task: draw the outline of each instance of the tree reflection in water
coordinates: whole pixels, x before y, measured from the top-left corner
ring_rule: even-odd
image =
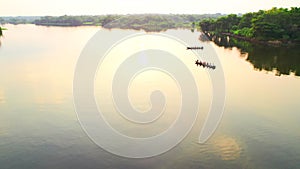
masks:
[[[1,37],[3,36],[2,29],[0,26],[0,48],[1,46]]]
[[[219,36],[207,34],[203,34],[198,38],[202,41],[205,41],[209,40],[214,42],[217,46],[228,48],[236,47],[240,49],[242,54],[244,53],[248,53],[247,61],[249,62],[254,66],[255,70],[263,71],[276,71],[276,76],[295,74],[296,76],[300,76],[300,45],[278,46],[272,46],[259,44],[251,43],[247,41],[240,40],[226,36]]]

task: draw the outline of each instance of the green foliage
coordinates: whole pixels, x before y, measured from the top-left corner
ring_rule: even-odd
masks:
[[[300,41],[300,8],[296,7],[292,7],[291,9],[283,8],[274,8],[265,11],[261,10],[257,12],[251,13],[247,13],[240,17],[236,15],[232,14],[227,16],[222,17],[216,20],[212,19],[200,21],[199,25],[204,32],[211,32],[219,34],[224,33],[230,33],[241,36],[249,38],[253,38],[266,41],[272,40],[293,41]]]
[[[244,36],[245,37],[249,38],[253,37],[253,32],[254,34],[253,29],[254,28],[243,27],[245,28],[235,30],[233,33],[236,35]]]
[[[226,32],[230,32],[230,30],[239,23],[240,19],[241,18],[234,14],[232,14],[230,15],[221,17],[217,19],[206,19],[200,22],[199,24],[202,30],[205,31],[210,32],[212,31],[218,33]]]
[[[252,13],[247,13],[242,16],[240,21],[238,25],[239,28],[251,28],[252,24],[252,19],[254,18],[254,14]]]

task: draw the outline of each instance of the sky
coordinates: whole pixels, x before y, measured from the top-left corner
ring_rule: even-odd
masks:
[[[263,9],[270,9],[273,7],[282,7],[286,8],[293,7],[300,7],[300,0],[223,0],[206,0],[208,1],[200,0],[0,0],[0,16],[39,16],[52,15],[56,16],[63,15],[90,15],[113,14],[131,14],[142,13],[185,14],[223,13],[224,14],[254,12]]]

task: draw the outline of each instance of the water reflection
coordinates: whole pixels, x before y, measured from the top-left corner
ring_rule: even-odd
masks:
[[[173,52],[182,59],[196,77],[195,81],[199,87],[199,116],[192,130],[184,141],[168,152],[158,157],[138,160],[134,159],[124,159],[111,155],[95,145],[85,134],[78,123],[72,100],[72,81],[77,58],[85,44],[99,28],[95,27],[47,27],[31,25],[7,25],[10,31],[5,32],[5,41],[0,51],[0,126],[0,168],[129,168],[232,168],[298,168],[300,159],[299,132],[299,118],[300,79],[291,77],[281,78],[249,70],[249,63],[239,58],[240,52],[235,48],[228,50],[216,47],[216,52],[224,57],[220,57],[226,78],[226,106],[222,122],[213,137],[205,144],[198,144],[198,137],[212,102],[212,92],[210,78],[206,69],[201,69],[194,65],[195,58],[190,51],[166,41],[166,49]],[[116,111],[111,111],[111,99],[105,99],[111,90],[106,90],[111,81],[106,77],[111,77],[123,56],[128,56],[132,50],[139,50],[144,48],[138,39],[132,39],[126,43],[120,44],[110,52],[106,61],[110,64],[104,64],[103,78],[108,80],[102,83],[99,76],[95,76],[95,97],[100,105],[104,105],[103,110],[108,121],[116,130],[130,136],[145,137],[152,136],[165,130],[175,119],[180,106],[180,90],[171,78],[167,78],[165,74],[155,71],[144,72],[135,78],[132,82],[128,93],[134,107],[145,112],[149,107],[149,93],[155,89],[165,92],[167,103],[167,109],[160,120],[150,125],[137,128],[135,124],[127,125],[127,121],[116,115]],[[252,49],[250,45],[248,62],[265,63],[272,51]],[[299,51],[293,49],[294,55],[292,51],[273,52],[277,55],[276,68],[281,69],[279,63],[283,65],[284,53],[291,58],[296,56]],[[110,36],[115,36],[128,30],[115,29],[111,31],[102,28]],[[199,52],[204,59],[209,59],[212,54],[204,46],[204,50]],[[190,42],[198,42],[198,35],[196,31]],[[286,61],[287,67],[300,62],[295,61]],[[156,41],[147,39],[147,44],[162,44]],[[176,34],[189,30],[172,30]],[[124,143],[116,143],[117,147]],[[204,43],[205,46],[212,43]]]
[[[0,89],[0,104],[4,104],[6,101],[5,100],[5,96],[4,91]]]
[[[221,136],[215,139],[217,140],[214,141],[214,145],[216,149],[216,153],[220,156],[222,160],[234,160],[239,158],[241,153],[241,148],[237,141],[233,138],[228,136]]]
[[[230,48],[236,47],[240,49],[242,54],[248,53],[247,61],[249,62],[254,66],[255,70],[264,71],[268,71],[275,72],[275,75],[279,76],[282,75],[289,75],[293,74],[300,77],[300,59],[299,55],[300,51],[299,45],[289,46],[284,46],[278,47],[258,44],[254,44],[246,41],[239,40],[234,38],[230,38],[227,36],[213,36],[209,34],[203,34],[198,38],[202,41],[208,41],[208,40],[212,41],[217,45],[221,47]]]
[[[3,36],[2,29],[0,26],[0,48],[1,46],[1,37]]]

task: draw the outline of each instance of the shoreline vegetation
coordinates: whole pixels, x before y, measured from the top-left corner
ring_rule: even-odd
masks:
[[[199,25],[204,33],[213,36],[227,36],[247,41],[254,43],[262,44],[266,44],[278,46],[283,45],[300,44],[300,8],[296,7],[289,8],[291,9],[283,8],[274,8],[265,11],[261,10],[257,12],[247,13],[241,16],[237,16],[236,14],[232,14],[215,19],[205,19],[200,21]]]
[[[181,28],[191,28],[191,25],[195,26],[197,21],[198,22],[205,19],[217,18],[225,15],[219,13],[215,14],[145,14],[123,15],[102,15],[90,16],[86,15],[80,16],[70,16],[66,15],[62,16],[55,16],[33,17],[34,18],[26,17],[12,17],[0,18],[0,23],[2,24],[6,23],[15,24],[28,24],[28,23],[37,25],[48,26],[101,26],[109,29],[114,28],[129,29],[140,30],[144,30],[147,32],[153,32],[164,31],[168,29]]]
[[[282,8],[275,8],[275,7],[269,10],[261,10],[244,14],[234,14],[224,15],[219,13],[215,14],[150,14],[116,15],[98,15],[92,16],[88,15],[76,16],[70,16],[66,15],[62,16],[26,17],[0,17],[0,24],[4,24],[8,23],[13,24],[32,24],[46,26],[100,26],[109,29],[115,28],[126,29],[143,30],[147,32],[154,32],[165,31],[169,29],[184,28],[193,31],[198,28],[207,35],[212,36],[222,36],[235,38],[257,44],[266,44],[276,46],[300,44],[300,7]]]

